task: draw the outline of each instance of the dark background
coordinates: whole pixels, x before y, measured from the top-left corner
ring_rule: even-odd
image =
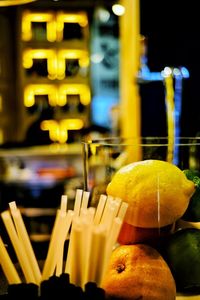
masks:
[[[200,81],[200,42],[200,18],[198,5],[198,1],[190,0],[192,1],[169,0],[165,1],[151,0],[140,0],[141,26],[141,32],[148,40],[148,65],[151,71],[159,71],[163,70],[165,66],[174,67],[178,67],[183,66],[187,68],[190,74],[189,78],[184,80],[183,85],[182,109],[181,122],[181,136],[194,136],[200,132],[200,99],[199,95]],[[149,135],[149,133],[165,133],[163,106],[160,106],[159,99],[163,102],[162,88],[161,83],[153,84],[158,87],[152,88],[148,87],[152,96],[152,101],[148,101],[145,97],[145,107],[143,107],[144,134]],[[147,127],[145,124],[147,119],[151,121]],[[157,110],[160,109],[160,114]]]

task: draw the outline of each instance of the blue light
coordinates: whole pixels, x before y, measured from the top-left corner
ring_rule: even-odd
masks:
[[[111,108],[116,105],[118,104],[118,98],[116,97],[117,98],[107,95],[99,95],[93,97],[91,106],[92,110],[92,121],[96,124],[103,127],[111,129],[112,125],[111,118],[110,112],[111,114]]]

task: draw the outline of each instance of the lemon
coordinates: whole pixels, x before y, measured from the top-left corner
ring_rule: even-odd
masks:
[[[189,181],[182,170],[173,164],[165,161],[150,159],[132,163],[120,168],[114,175],[106,190],[107,194],[115,197],[119,197],[130,205],[129,206],[125,218],[125,222],[135,226],[147,228],[156,228],[166,226],[172,224],[183,215],[187,208],[191,197],[195,190],[195,185],[190,179]]]

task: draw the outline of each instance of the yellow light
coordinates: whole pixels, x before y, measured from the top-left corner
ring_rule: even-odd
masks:
[[[12,6],[17,5],[27,4],[28,3],[34,2],[37,0],[0,0],[0,7]]]
[[[0,128],[0,144],[3,144],[4,138],[3,129]]]
[[[71,118],[73,119],[67,119],[61,120],[60,124],[61,128],[69,130],[80,130],[82,127],[83,129],[84,123],[82,119],[75,119]]]
[[[3,103],[2,105],[3,102],[3,98],[1,93],[0,95],[0,113],[3,109]]]
[[[60,10],[57,14],[57,41],[59,41],[63,40],[63,36],[64,24],[67,23],[77,23],[82,27],[86,27],[88,24],[88,20],[87,16],[85,12],[69,13],[65,13],[61,11]]]
[[[68,138],[68,130],[81,130],[79,129],[83,128],[84,124],[83,120],[79,119],[64,119],[59,121],[53,120],[45,120],[41,122],[41,130],[48,131],[49,131],[49,135],[50,139],[54,142],[58,142],[62,144],[66,142]]]
[[[47,24],[47,29],[46,27],[47,33],[47,40],[51,42],[54,42],[56,39],[56,23],[55,16],[53,12],[32,12],[28,10],[26,10],[23,12],[22,19],[22,40],[26,41],[30,41],[32,38],[32,22],[39,22],[37,23],[46,22]]]
[[[174,109],[174,93],[173,80],[173,76],[172,69],[168,67],[167,66],[164,70],[163,74],[166,91],[165,100],[166,104],[167,116],[167,122],[168,140],[169,144],[168,146],[167,161],[172,162],[173,158],[174,141],[175,131]]]
[[[47,64],[48,78],[50,79],[54,79],[56,78],[57,70],[57,60],[56,51],[55,51],[52,49],[25,49],[23,53],[23,67],[28,69],[32,67],[33,65],[33,59],[47,59]]]
[[[65,76],[65,71],[66,67],[65,60],[68,59],[78,59],[80,67],[88,67],[89,63],[89,59],[88,52],[84,50],[74,49],[63,49],[58,51],[58,68],[57,73],[58,75],[58,79],[63,79]]]
[[[33,84],[26,86],[24,90],[24,104],[26,107],[30,107],[34,105],[35,103],[35,95],[48,95],[49,105],[53,106],[57,106],[56,105],[58,101],[57,89],[55,85],[45,84]]]
[[[79,95],[81,104],[85,105],[85,106],[89,104],[91,101],[91,94],[89,86],[84,84],[61,84],[59,88],[59,92],[58,105],[63,106],[67,103],[67,95]]]

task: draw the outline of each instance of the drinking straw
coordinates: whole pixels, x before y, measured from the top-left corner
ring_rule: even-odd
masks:
[[[105,206],[102,214],[101,221],[100,223],[103,224],[103,223],[107,222],[108,215],[109,213],[108,211],[114,198],[112,196],[108,195],[107,198]]]
[[[30,239],[27,232],[24,222],[19,209],[17,207],[15,201],[9,203],[10,208],[11,212],[17,232],[19,238],[26,252],[27,256],[29,260],[29,263],[31,267],[35,278],[35,281],[38,285],[40,283],[41,279],[41,272],[37,261],[31,244]]]
[[[65,268],[64,272],[69,274],[72,283],[84,287],[88,281],[95,281],[98,285],[100,284],[110,256],[113,247],[116,242],[128,204],[124,204],[120,198],[114,198],[110,196],[102,195],[101,194],[97,208],[91,207],[87,208],[87,204],[83,204],[83,199],[81,190],[78,190],[75,199],[74,210],[74,217],[72,221],[72,229],[70,235],[69,243]],[[76,209],[76,216],[75,214]]]
[[[11,259],[9,255],[1,237],[0,235],[0,252],[1,262],[1,266],[9,284],[20,284],[21,282],[21,280]]]
[[[94,225],[95,225],[99,224],[101,219],[104,208],[107,200],[107,196],[103,194],[99,196],[101,197],[100,198],[97,206],[96,212],[94,218]]]
[[[67,201],[68,203],[67,195],[62,195],[61,198],[60,210],[63,212],[66,212],[67,210]]]
[[[114,197],[114,202],[116,206],[117,212],[116,214],[120,213],[119,212],[119,210],[122,204],[122,199],[118,197],[116,197],[115,199]]]
[[[99,223],[102,224],[104,224],[107,232],[109,234],[112,224],[113,220],[115,216],[116,210],[114,206],[115,205],[110,204],[107,209],[106,214],[104,216],[104,222]]]
[[[82,262],[81,279],[82,277],[82,288],[84,288],[85,284],[88,282],[87,277],[87,272],[90,262],[90,253],[91,237],[91,233],[93,226],[86,218],[83,222],[83,235],[81,242],[82,256],[83,261]]]
[[[81,189],[77,189],[75,198],[74,209],[74,217],[78,216],[80,212],[82,197],[83,191]]]
[[[68,210],[66,215],[63,219],[62,217],[62,222],[59,233],[57,250],[56,255],[56,275],[58,276],[62,274],[63,270],[63,260],[64,248],[64,244],[68,234],[72,221],[74,214],[75,213],[71,210]]]
[[[53,275],[56,261],[56,256],[55,254],[57,250],[58,245],[57,243],[57,239],[59,231],[59,230],[61,227],[61,223],[60,210],[57,210],[56,216],[52,231],[48,249],[47,256],[45,260],[44,265],[42,272],[42,281],[45,280],[46,280],[51,276]]]
[[[71,283],[76,285],[81,286],[82,279],[81,277],[82,271],[81,273],[82,267],[82,247],[80,246],[82,237],[83,235],[83,227],[80,218],[75,218],[73,221],[71,235],[70,234],[71,253],[69,267],[68,274],[69,272]]]
[[[61,198],[61,202],[60,209],[57,210],[57,212],[50,240],[46,259],[44,265],[42,275],[42,280],[45,280],[52,276],[54,272],[58,259],[58,255],[59,249],[62,245],[63,238],[61,237],[61,233],[63,233],[66,228],[64,225],[66,218],[66,224],[69,228],[72,220],[72,218],[68,217],[71,215],[66,213],[67,203],[67,197],[63,196]],[[67,236],[67,232],[65,232],[65,237]]]
[[[111,253],[116,242],[122,225],[123,221],[121,218],[117,217],[113,219],[112,227],[110,233],[108,237],[107,244],[107,251],[108,255]]]
[[[88,214],[87,219],[88,217],[88,222],[93,223],[94,217],[96,210],[94,207],[89,207],[88,210]]]
[[[18,259],[23,272],[27,283],[36,283],[34,274],[30,265],[29,262],[26,252],[18,236],[13,223],[11,216],[9,211],[5,211],[1,213],[1,216],[2,218],[7,231]]]
[[[100,284],[101,282],[101,281],[105,274],[109,259],[113,250],[113,248],[116,242],[122,225],[123,221],[121,218],[117,217],[115,217],[112,226],[111,231],[108,237],[106,247],[104,260],[102,266],[101,272],[101,276],[99,279]]]
[[[96,210],[94,207],[89,207],[88,209],[83,212],[85,213],[80,216],[80,219],[82,223],[82,235],[80,239],[80,243],[79,247],[81,247],[82,266],[81,273],[81,285],[83,289],[86,283],[87,283],[87,279],[86,274],[87,276],[86,270],[87,270],[90,263],[89,255],[90,255],[91,236],[91,232],[94,225],[94,217]]]
[[[123,220],[125,216],[128,206],[128,203],[126,202],[122,202],[120,207],[119,210],[118,215],[117,216],[121,219]]]
[[[74,219],[81,214],[83,215],[84,214],[84,210],[86,205],[86,199],[87,197],[84,198],[84,204],[82,204],[82,200],[83,190],[79,189],[76,190],[76,191],[74,207],[74,214],[73,219]],[[65,267],[65,273],[69,273],[71,269],[71,263],[72,249],[73,245],[71,237],[72,233],[72,231],[71,230],[70,238],[69,242],[68,249],[67,257]],[[85,194],[86,196],[88,195],[86,194]]]
[[[88,205],[90,192],[86,191],[83,192],[82,200],[81,209],[87,209]]]
[[[101,219],[100,224],[104,224],[109,235],[110,228],[111,228],[114,217],[116,217],[117,213],[119,209],[119,201],[115,201],[114,198],[110,197],[108,197],[107,200],[107,202]]]
[[[62,274],[63,270],[63,258],[64,252],[63,254],[64,249],[62,246],[59,252],[60,255],[59,255],[57,260],[56,267],[55,275],[58,277]]]
[[[87,282],[93,281],[98,283],[100,277],[101,269],[101,265],[104,259],[105,248],[106,244],[106,234],[105,227],[103,226],[94,226],[91,233],[90,253],[89,260],[90,261],[87,272],[86,277]]]

